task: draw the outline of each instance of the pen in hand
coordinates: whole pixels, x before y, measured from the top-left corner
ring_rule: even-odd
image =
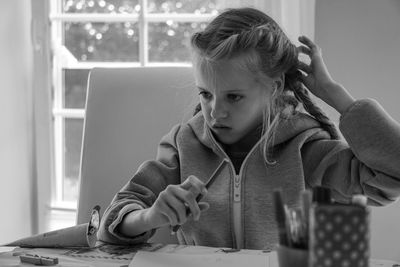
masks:
[[[211,175],[205,185],[206,189],[208,189],[213,183],[220,172],[228,161],[227,159],[223,159],[223,160]],[[174,234],[179,230],[180,226],[179,224],[172,227],[172,231],[171,234]],[[201,199],[203,197],[200,193],[196,198],[196,202],[198,203]],[[189,209],[187,209],[187,213],[190,213]]]

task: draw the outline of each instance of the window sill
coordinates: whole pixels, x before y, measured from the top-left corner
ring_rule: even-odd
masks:
[[[55,202],[57,203],[52,203],[52,205],[48,207],[47,218],[47,224],[46,231],[51,231],[76,225],[77,207],[76,202]]]

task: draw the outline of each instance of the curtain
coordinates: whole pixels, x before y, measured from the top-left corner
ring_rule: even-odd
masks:
[[[34,206],[32,199],[32,193],[33,183],[32,178],[33,162],[32,120],[31,111],[32,107],[31,68],[32,55],[29,35],[30,31],[30,2],[24,0],[2,1],[0,5],[0,78],[1,82],[0,95],[0,102],[3,112],[0,135],[1,144],[0,155],[1,172],[0,185],[1,218],[0,223],[0,245],[30,234],[34,224],[32,219]]]

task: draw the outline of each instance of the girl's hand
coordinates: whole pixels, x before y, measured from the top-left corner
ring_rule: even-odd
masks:
[[[303,45],[298,48],[299,52],[303,53],[309,56],[311,60],[310,65],[309,65],[299,60],[299,69],[303,71],[302,80],[303,84],[315,95],[323,100],[327,98],[329,94],[326,88],[329,88],[330,85],[335,83],[330,75],[324,62],[322,56],[321,49],[308,38],[304,36],[300,36],[298,39]]]
[[[308,38],[300,35],[299,40],[303,45],[298,48],[299,52],[303,53],[309,56],[311,60],[310,65],[309,65],[299,60],[299,69],[304,72],[301,78],[302,83],[315,95],[334,108],[341,114],[354,102],[354,99],[345,88],[333,80],[323,60],[322,56],[321,49]]]
[[[191,215],[197,221],[201,215],[201,211],[205,211],[209,208],[209,204],[202,202],[197,204],[196,197],[200,194],[204,196],[208,193],[204,183],[194,176],[189,176],[182,184],[176,185],[168,185],[166,189],[160,193],[154,204],[149,208],[147,221],[151,221],[151,224],[160,227],[168,224],[172,226],[184,224]],[[191,212],[187,212],[188,209]]]

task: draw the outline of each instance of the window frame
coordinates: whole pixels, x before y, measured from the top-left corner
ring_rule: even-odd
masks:
[[[216,14],[172,13],[147,13],[147,9],[142,7],[147,7],[147,0],[138,0],[141,7],[139,14],[80,13],[62,13],[62,0],[56,1],[50,1],[50,11],[48,17],[50,22],[51,34],[52,68],[52,80],[53,104],[52,108],[54,141],[53,140],[54,160],[55,167],[54,170],[53,184],[51,196],[50,210],[71,212],[75,216],[77,209],[77,202],[72,202],[63,200],[63,187],[65,162],[64,153],[64,146],[65,138],[64,133],[65,119],[74,119],[83,120],[85,115],[85,109],[63,108],[63,82],[62,71],[66,69],[91,69],[94,67],[129,67],[176,66],[190,66],[190,63],[162,62],[149,62],[148,57],[148,24],[155,22],[165,22],[169,20],[176,22],[206,22],[216,16]],[[139,62],[81,62],[63,57],[62,22],[107,22],[111,23],[120,22],[133,22],[138,23],[139,33]]]
[[[34,152],[34,166],[32,175],[34,180],[32,187],[33,196],[36,201],[32,217],[33,221],[32,234],[49,230],[49,219],[48,219],[52,193],[54,186],[53,178],[54,176],[54,165],[53,136],[51,106],[52,106],[51,83],[51,62],[50,25],[48,20],[49,8],[49,2],[45,0],[41,1],[32,0],[31,3],[31,36],[33,55],[33,62],[34,66],[33,70],[32,79],[33,96],[34,144],[33,148]]]

